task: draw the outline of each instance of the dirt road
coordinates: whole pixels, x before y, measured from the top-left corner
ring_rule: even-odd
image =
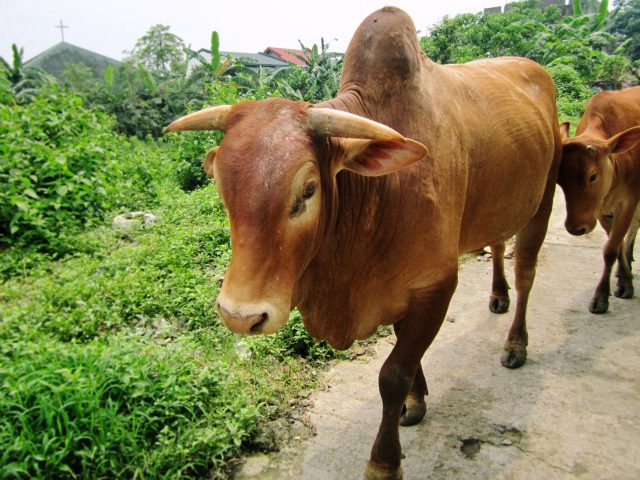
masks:
[[[422,362],[429,387],[428,410],[423,422],[413,427],[401,427],[404,479],[640,479],[640,301],[637,296],[627,301],[611,297],[609,313],[597,317],[586,310],[602,268],[601,249],[604,237],[600,229],[585,238],[573,238],[563,229],[564,207],[562,196],[558,191],[549,232],[539,260],[536,280],[529,303],[529,343],[527,364],[516,371],[502,368],[498,359],[513,315],[515,293],[512,289],[512,311],[501,316],[488,312],[492,262],[481,259],[468,261],[462,266],[458,288],[444,325]],[[326,390],[312,394],[309,416],[318,434],[308,439],[294,440],[276,455],[250,457],[237,479],[361,479],[380,420],[381,404],[377,387],[377,374],[393,343],[393,337],[383,339],[374,346],[374,354],[337,364],[326,373]],[[513,282],[513,260],[506,261],[511,286]],[[636,278],[636,291],[640,291],[640,284]]]

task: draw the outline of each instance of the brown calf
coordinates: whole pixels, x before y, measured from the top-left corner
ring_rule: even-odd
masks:
[[[586,110],[577,128],[575,137],[569,138],[569,122],[560,125],[563,138],[563,155],[558,182],[565,194],[567,213],[565,227],[572,235],[582,235],[593,230],[598,220],[609,236],[603,248],[604,270],[589,306],[591,313],[604,313],[608,310],[610,291],[610,275],[613,264],[618,260],[616,297],[629,298],[634,294],[630,265],[633,258],[633,247],[638,226],[640,191],[640,148],[634,148],[640,138],[640,86],[613,92],[604,92],[594,95],[587,104]],[[622,246],[626,234],[626,247]]]

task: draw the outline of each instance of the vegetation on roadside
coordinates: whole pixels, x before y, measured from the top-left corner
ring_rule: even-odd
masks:
[[[80,66],[69,67],[61,81],[23,65],[21,50],[14,46],[12,61],[0,61],[0,478],[225,478],[231,461],[252,445],[263,421],[285,415],[289,401],[299,390],[313,385],[318,367],[339,354],[324,343],[313,343],[296,311],[285,328],[272,337],[238,338],[221,325],[212,306],[230,255],[228,223],[214,183],[202,174],[201,163],[206,151],[220,142],[220,132],[196,132],[160,138],[162,127],[176,117],[204,106],[277,96],[316,102],[336,95],[342,62],[323,42],[306,50],[305,66],[276,71],[252,70],[220,56],[218,34],[211,34],[211,60],[199,62],[187,75],[187,61],[195,55],[164,25],[156,25],[139,40],[123,65],[98,78]],[[458,62],[501,55],[525,55],[546,65],[556,83],[561,118],[577,118],[595,90],[637,84],[640,0],[626,0],[610,12],[599,2],[584,2],[579,13],[566,17],[555,7],[539,10],[534,1],[523,2],[504,15],[465,14],[441,20],[420,41],[425,52],[437,62]],[[158,220],[119,231],[110,228],[114,215],[135,210],[152,212]]]

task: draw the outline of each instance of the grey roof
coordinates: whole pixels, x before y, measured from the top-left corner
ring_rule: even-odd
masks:
[[[274,68],[290,66],[287,62],[278,59],[272,56],[260,53],[233,52],[227,51],[220,51],[221,58],[224,59],[230,56],[237,61],[248,67],[258,67],[258,66]],[[211,58],[211,52],[206,49],[202,49],[197,52],[204,60],[209,61]]]
[[[72,64],[83,64],[92,70],[96,76],[102,77],[108,66],[118,66],[121,62],[116,60],[66,42],[61,42],[39,54],[24,63],[26,67],[34,67],[39,68],[56,77],[61,77],[66,67]]]
[[[229,55],[234,61],[238,61],[248,68],[256,68],[260,67],[267,68],[279,68],[288,67],[289,63],[276,58],[272,56],[261,53],[231,52],[229,51],[220,51],[221,60],[224,61]],[[211,52],[207,49],[201,49],[197,51],[197,56],[208,62],[211,60]],[[197,59],[193,58],[189,60],[187,68],[187,74],[189,74],[199,63]]]

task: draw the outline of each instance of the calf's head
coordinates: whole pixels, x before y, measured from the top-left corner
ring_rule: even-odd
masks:
[[[232,106],[219,106],[199,111],[177,120],[166,128],[165,132],[214,129],[225,131],[223,141],[207,153],[203,166],[207,174],[214,178],[230,219],[232,255],[216,304],[221,318],[231,331],[248,334],[273,333],[287,323],[295,285],[309,263],[323,231],[335,185],[335,175],[344,168],[366,176],[384,175],[417,161],[427,153],[424,146],[379,123],[352,114],[281,99],[269,99],[255,102],[245,102]]]
[[[614,174],[614,168],[611,156],[624,153],[633,148],[640,139],[640,127],[634,127],[607,138],[603,138],[586,131],[575,137],[569,138],[569,122],[564,122],[560,128],[563,141],[563,151],[558,183],[563,190],[565,196],[567,213],[565,224],[567,231],[573,235],[582,235],[591,231],[595,228],[605,198],[611,187]]]

